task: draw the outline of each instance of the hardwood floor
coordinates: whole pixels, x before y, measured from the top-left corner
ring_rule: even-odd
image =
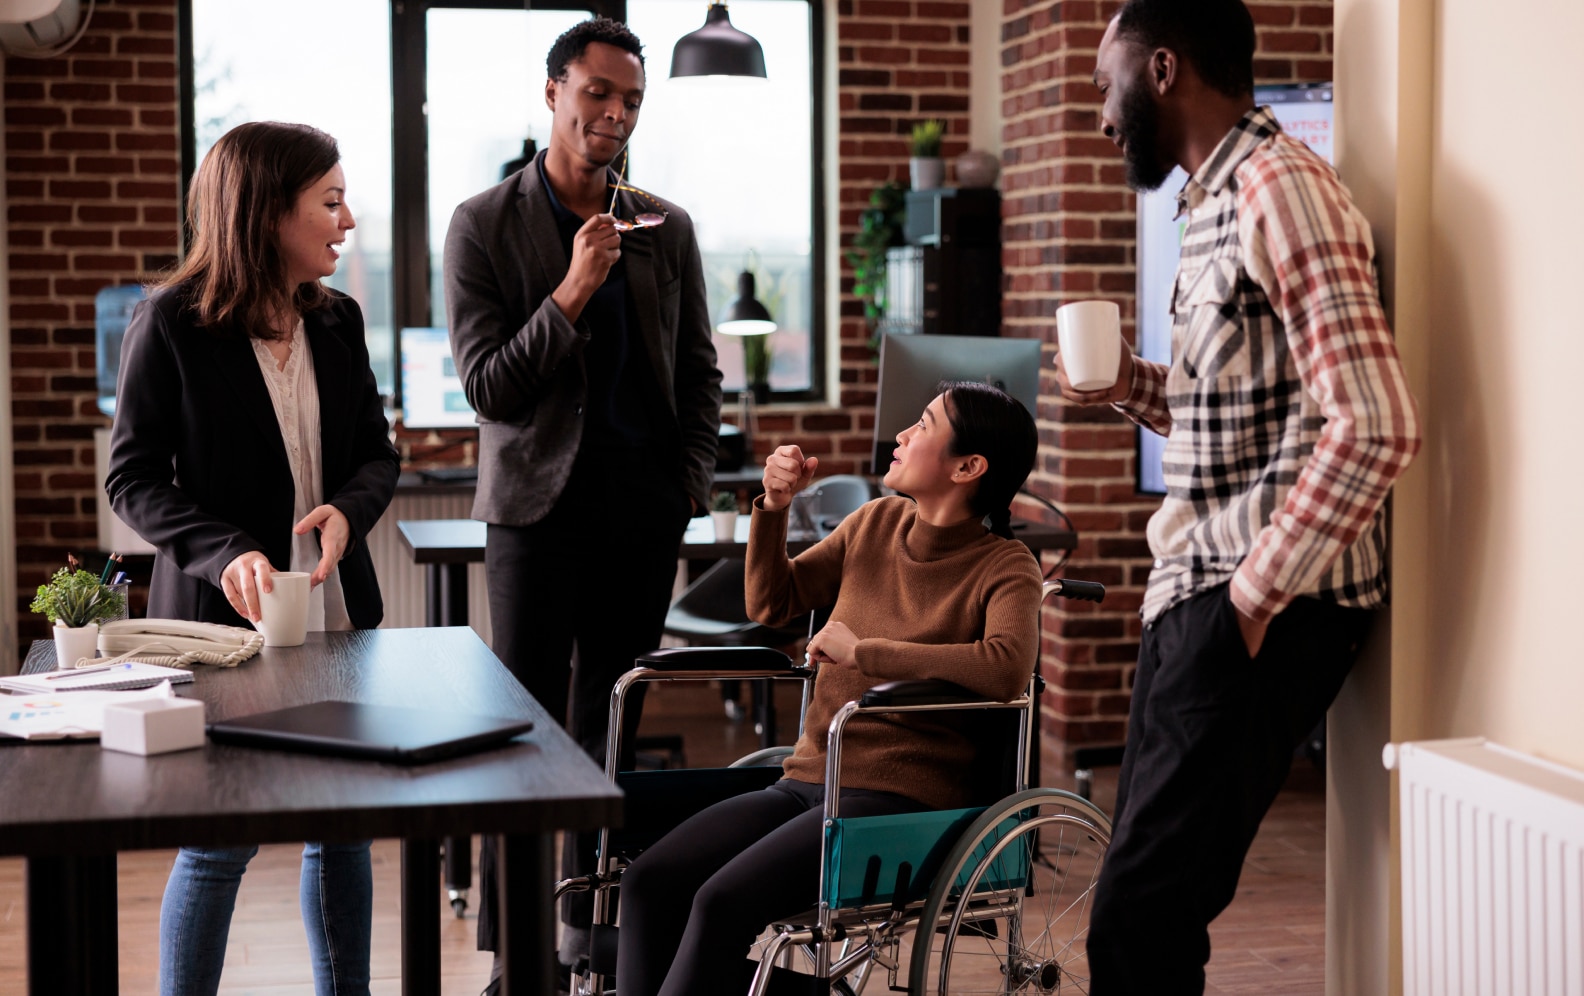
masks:
[[[1234,904],[1212,927],[1213,958],[1208,970],[1207,993],[1318,996],[1324,992],[1324,781],[1308,764],[1300,763],[1266,820],[1248,858]],[[221,993],[277,996],[312,993],[306,943],[296,901],[300,845],[271,845],[260,849],[244,880],[230,934]],[[174,852],[128,852],[119,858],[120,981],[124,996],[142,996],[156,992],[159,902]],[[706,765],[735,758],[758,746],[751,725],[726,723],[717,690],[700,686],[668,686],[651,693],[643,732],[683,734],[689,763]],[[400,848],[397,841],[376,841],[374,848],[373,994],[391,996],[400,992],[399,905]],[[490,955],[474,951],[475,910],[455,919],[437,882],[436,902],[442,905],[442,996],[473,996],[488,978]],[[0,993],[25,993],[26,927],[22,860],[0,859]],[[1096,771],[1095,799],[1108,810],[1115,796],[1115,768]],[[785,717],[795,716],[796,699],[779,696]],[[1072,788],[1070,775],[1048,779],[1057,787]]]

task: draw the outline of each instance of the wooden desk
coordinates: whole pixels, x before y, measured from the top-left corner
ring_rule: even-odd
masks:
[[[0,855],[27,856],[30,994],[117,993],[116,851],[181,846],[401,837],[403,993],[429,995],[440,991],[439,912],[434,900],[440,837],[484,832],[502,834],[502,936],[509,994],[553,993],[553,832],[620,824],[621,794],[467,627],[312,633],[302,648],[268,648],[233,670],[201,667],[182,693],[205,701],[207,722],[329,698],[533,719],[536,728],[503,749],[413,767],[208,743],[201,749],[149,757],[102,751],[96,742],[3,742],[0,759]],[[53,667],[54,643],[40,640],[32,646],[24,670],[34,672]]]

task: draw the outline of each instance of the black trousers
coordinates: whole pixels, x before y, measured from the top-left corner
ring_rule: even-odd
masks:
[[[485,554],[494,652],[532,695],[552,714],[596,763],[603,765],[611,691],[617,678],[631,668],[636,657],[658,648],[676,574],[679,547],[692,509],[673,459],[651,450],[596,451],[581,453],[562,495],[545,519],[526,527],[488,525]],[[496,855],[493,836],[485,836],[480,849],[479,949],[497,950],[496,895]],[[597,836],[588,833],[568,835],[563,847],[562,875],[568,877],[593,871]],[[586,927],[592,915],[592,893],[573,893],[563,902],[562,920]],[[641,688],[628,698],[623,743],[631,744],[641,710]]]
[[[1203,993],[1210,950],[1208,925],[1232,901],[1245,857],[1263,818],[1287,777],[1295,749],[1323,717],[1354,661],[1375,613],[1299,597],[1272,621],[1257,657],[1249,659],[1226,584],[1194,596],[1163,614],[1144,632],[1134,685],[1111,842],[1100,874],[1088,941],[1093,996],[1176,996]]]
[[[625,869],[620,886],[621,912],[616,983],[618,996],[674,996],[746,992],[753,966],[746,959],[753,941],[769,923],[805,912],[817,905],[825,786],[784,779],[765,790],[734,797],[703,810],[677,827]],[[841,793],[841,817],[875,816],[921,811],[924,805],[894,793],[845,788]]]

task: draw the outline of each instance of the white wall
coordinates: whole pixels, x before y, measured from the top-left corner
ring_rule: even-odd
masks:
[[[1584,477],[1574,400],[1584,394],[1584,317],[1572,300],[1580,269],[1584,200],[1576,188],[1584,146],[1572,85],[1572,47],[1584,34],[1584,7],[1575,0],[1336,0],[1339,168],[1377,232],[1397,341],[1423,416],[1427,446],[1394,493],[1393,603],[1389,636],[1377,640],[1331,714],[1334,765],[1328,807],[1328,990],[1333,993],[1400,992],[1396,819],[1381,812],[1378,748],[1382,741],[1477,735],[1584,769],[1584,724],[1576,718],[1584,695],[1574,565],[1584,553],[1584,521],[1573,512]],[[1385,949],[1368,938],[1381,922],[1385,897]],[[1389,698],[1389,721],[1381,715],[1381,697]]]
[[[1584,393],[1584,316],[1576,299],[1583,257],[1584,199],[1578,188],[1584,145],[1575,90],[1577,43],[1584,35],[1584,5],[1574,0],[1438,0],[1433,36],[1435,101],[1431,184],[1431,391],[1435,401],[1426,451],[1431,479],[1429,574],[1439,580],[1432,597],[1425,663],[1422,734],[1434,737],[1478,735],[1584,769],[1584,724],[1578,719],[1584,679],[1579,623],[1579,564],[1584,555],[1584,520],[1578,513],[1584,480],[1579,400]]]

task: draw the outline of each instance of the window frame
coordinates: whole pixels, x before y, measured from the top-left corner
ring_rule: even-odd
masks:
[[[401,398],[400,329],[433,325],[427,194],[428,180],[426,98],[427,11],[436,8],[523,10],[522,0],[390,0],[392,123],[391,279],[394,371],[393,376],[394,403],[399,407]],[[811,192],[811,228],[810,387],[800,391],[772,391],[771,401],[816,402],[825,401],[829,327],[826,313],[828,236],[823,207],[827,188],[825,166],[825,4],[819,0],[803,0],[810,10]],[[185,240],[187,196],[197,164],[192,0],[181,0],[178,6],[181,173],[179,213]],[[625,22],[627,0],[534,0],[534,9],[583,11]],[[733,402],[742,392],[726,392],[726,402]]]

